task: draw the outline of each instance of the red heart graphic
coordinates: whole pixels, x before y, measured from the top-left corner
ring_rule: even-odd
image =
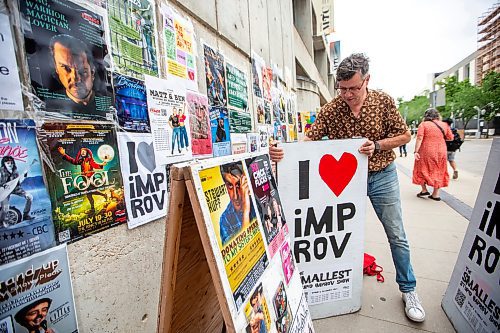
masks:
[[[355,156],[349,153],[343,153],[339,161],[336,160],[332,155],[328,154],[323,155],[319,164],[319,173],[321,178],[338,198],[340,195],[351,180],[355,173],[357,168],[357,160]]]

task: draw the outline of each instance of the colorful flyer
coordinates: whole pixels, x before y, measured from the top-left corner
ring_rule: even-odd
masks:
[[[224,60],[224,56],[207,45],[204,45],[205,70],[206,74],[207,94],[210,106],[227,107],[227,98],[225,77]]]
[[[259,151],[260,142],[259,141],[259,134],[257,133],[247,133],[247,152],[255,152]]]
[[[234,66],[226,62],[227,94],[228,92],[228,106],[244,112],[248,113],[248,99],[247,78],[246,74]]]
[[[249,178],[257,204],[259,215],[262,223],[271,259],[278,252],[285,238],[288,234],[288,228],[274,177],[272,175],[272,166],[267,154],[245,159],[249,174]]]
[[[268,260],[258,222],[255,213],[255,208],[250,197],[247,176],[243,167],[242,161],[222,165],[198,171],[205,200],[202,204],[207,206],[210,214],[211,223],[224,264],[225,270],[236,306],[240,307],[255,285],[268,264]]]
[[[166,170],[165,166],[156,163],[152,134],[119,132],[118,139],[123,177],[129,229],[148,223],[164,216],[167,214],[168,196],[167,187]]]
[[[52,214],[58,243],[73,242],[93,234],[126,222],[127,218],[124,196],[124,192],[118,152],[116,132],[113,124],[103,123],[47,122],[42,125],[40,133],[40,140],[47,155],[44,161],[45,172],[52,204]]]
[[[2,271],[0,282],[0,331],[8,333],[35,332],[44,332],[48,333],[59,332],[78,333],[76,310],[74,302],[68,258],[66,245],[60,245],[17,261],[2,266]]]
[[[200,157],[212,157],[212,137],[209,110],[207,96],[194,92],[188,90],[186,93],[187,106],[190,120],[190,129],[192,145],[192,150],[193,156]]]
[[[269,310],[266,300],[263,294],[263,287],[261,282],[257,287],[250,297],[248,302],[245,307],[245,314],[247,319],[248,325],[246,329],[247,332],[270,332],[271,320]]]
[[[19,73],[14,48],[14,44],[9,19],[8,15],[0,13],[0,40],[0,47],[2,51],[0,55],[1,72],[0,77],[0,85],[2,89],[0,92],[0,109],[9,110],[14,110],[23,111],[24,109],[21,91],[21,87],[19,77]]]
[[[231,142],[229,121],[228,112],[227,108],[219,107],[210,107],[210,113],[211,131],[213,147],[213,157],[231,155]]]
[[[119,73],[141,79],[143,74],[158,76],[158,67],[156,50],[157,46],[157,42],[155,18],[155,2],[148,0],[108,0],[108,5],[109,23],[111,31],[111,51],[113,60],[114,70]]]
[[[285,279],[286,284],[288,285],[292,277],[295,270],[295,262],[294,262],[290,246],[289,241],[286,239],[283,243],[280,249],[280,253],[283,272]]]
[[[99,8],[87,9],[70,1],[50,0],[37,1],[27,0],[20,0],[20,11],[22,15],[25,44],[31,82],[35,93],[45,104],[46,111],[82,119],[111,119],[112,113],[110,108],[113,104],[113,99],[110,87],[111,83],[105,70],[105,60],[108,50],[105,39],[105,9]]]
[[[54,228],[52,221],[50,199],[44,182],[38,148],[36,142],[36,129],[34,120],[17,120],[1,119],[0,124],[0,204],[0,265],[26,257],[49,248],[55,245]]]
[[[289,302],[288,300],[283,282],[280,282],[279,286],[274,296],[273,300],[273,304],[275,312],[277,317],[276,324],[276,329],[278,333],[287,333],[291,326],[292,319],[292,315]]]
[[[116,73],[113,73],[113,84],[115,92],[115,107],[117,111],[118,122],[122,130],[135,132],[148,133],[151,131],[149,122],[146,89],[143,81],[142,81]]]
[[[147,96],[149,111],[149,116],[154,148],[158,164],[163,165],[192,159],[192,146],[190,136],[190,115],[187,111],[186,98],[186,90],[180,79],[174,78],[167,80],[157,78],[149,76],[145,76],[145,80],[147,91]]]

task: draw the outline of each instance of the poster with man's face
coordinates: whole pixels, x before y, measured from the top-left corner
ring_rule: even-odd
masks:
[[[108,49],[105,39],[105,10],[96,6],[91,9],[85,8],[70,1],[54,0],[20,0],[20,10],[23,22],[25,44],[32,86],[37,97],[46,104],[43,110],[81,119],[104,119],[110,116],[110,107],[113,102],[109,79],[106,74],[105,65],[105,59],[108,54]]]

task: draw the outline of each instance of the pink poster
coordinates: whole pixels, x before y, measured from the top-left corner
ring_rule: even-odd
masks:
[[[212,156],[212,144],[211,131],[208,107],[208,98],[204,95],[191,91],[187,91],[186,95],[188,110],[190,118],[190,129],[192,145],[192,152],[193,156]]]

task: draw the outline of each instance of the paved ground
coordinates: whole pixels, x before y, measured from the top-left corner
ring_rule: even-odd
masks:
[[[417,277],[417,290],[427,313],[426,322],[419,324],[409,321],[404,314],[403,303],[395,279],[395,273],[386,236],[369,203],[367,213],[365,251],[375,256],[378,264],[384,268],[385,283],[378,283],[375,277],[364,276],[362,309],[357,313],[313,321],[317,333],[338,332],[430,332],[455,332],[452,326],[441,307],[441,302],[445,292],[463,240],[468,223],[466,216],[472,211],[482,178],[492,141],[491,139],[468,140],[463,144],[461,152],[457,152],[457,163],[459,167],[459,179],[451,181],[449,186],[442,195],[444,201],[439,202],[415,197],[421,187],[411,184],[411,173],[413,169],[413,162],[414,138],[407,147],[408,156],[396,159],[399,175],[405,227],[411,248],[413,268]]]

